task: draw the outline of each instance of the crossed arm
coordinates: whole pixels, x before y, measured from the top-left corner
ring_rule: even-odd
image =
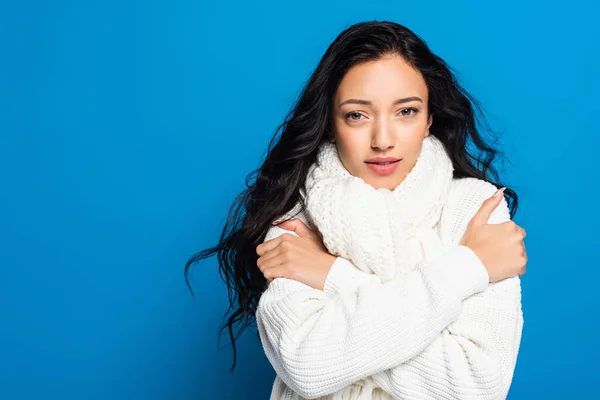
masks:
[[[482,399],[500,399],[506,396],[511,383],[520,341],[523,322],[521,307],[520,278],[516,277],[489,284],[489,276],[479,258],[467,246],[455,245],[434,262],[421,264],[411,273],[393,281],[382,283],[377,276],[360,271],[350,261],[338,257],[331,268],[322,291],[290,279],[280,278],[274,279],[260,299],[256,315],[259,332],[267,357],[282,380],[295,392],[306,398],[313,398],[333,393],[358,380],[371,376],[380,387],[393,396],[401,398],[427,395],[431,398]],[[509,219],[504,199],[490,219],[490,224]],[[273,226],[264,241],[269,240],[287,231]]]

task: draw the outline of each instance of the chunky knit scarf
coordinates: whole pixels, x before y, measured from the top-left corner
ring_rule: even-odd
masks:
[[[393,190],[383,188],[377,189],[347,172],[339,157],[336,145],[328,142],[322,144],[318,151],[317,162],[310,167],[306,181],[305,189],[301,192],[305,202],[307,215],[316,226],[323,237],[323,243],[331,254],[349,259],[361,270],[378,275],[385,282],[408,272],[421,261],[432,259],[441,252],[443,246],[435,229],[452,180],[453,170],[452,163],[441,141],[431,134],[424,138],[420,154],[414,166],[402,182]]]

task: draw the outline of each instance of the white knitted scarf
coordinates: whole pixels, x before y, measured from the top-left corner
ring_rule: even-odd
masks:
[[[323,238],[323,243],[331,254],[349,259],[361,270],[378,275],[384,281],[388,281],[408,272],[424,259],[429,260],[439,254],[443,246],[435,230],[452,180],[453,170],[452,163],[441,141],[431,134],[424,138],[420,154],[414,166],[402,182],[393,191],[385,188],[376,189],[362,179],[350,174],[340,160],[336,145],[328,142],[323,143],[318,151],[317,162],[310,167],[304,188],[301,192],[305,202],[307,215],[316,226]]]

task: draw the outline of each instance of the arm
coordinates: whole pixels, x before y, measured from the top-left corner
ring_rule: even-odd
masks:
[[[475,294],[464,301],[462,311],[457,320],[451,323],[420,353],[408,361],[393,368],[372,376],[376,383],[386,391],[396,397],[403,398],[409,395],[414,388],[427,388],[431,398],[463,399],[505,399],[511,384],[520,343],[523,324],[523,318],[520,302],[520,281],[518,276],[490,284],[484,292]]]
[[[521,338],[523,319],[521,308],[517,297],[508,298],[512,292],[516,297],[520,290],[520,282],[517,276],[491,285],[484,293],[474,295],[465,300],[460,317],[446,328],[418,355],[406,362],[373,377],[376,382],[386,391],[397,397],[405,398],[414,388],[422,387],[427,389],[432,398],[461,399],[505,399],[510,388]]]
[[[520,277],[516,276],[511,278],[489,284],[486,289],[465,299],[460,315],[437,335],[419,354],[407,361],[373,376],[374,381],[387,392],[398,398],[409,398],[415,395],[415,389],[422,391],[427,388],[427,398],[464,399],[502,399],[506,398],[512,381],[521,339],[523,324]],[[472,210],[461,218],[455,219],[453,241],[458,242],[475,210],[496,189],[492,187],[478,189],[472,188],[466,192],[475,195],[474,205],[468,208]],[[331,275],[329,285],[344,290],[348,287],[352,287],[359,278],[350,265],[339,264]],[[500,223],[510,219],[507,204],[504,199],[489,219],[489,223]],[[481,184],[476,182],[466,180],[462,185]]]
[[[358,271],[348,261],[338,257],[331,269],[323,292],[300,282],[284,278],[275,278],[260,298],[256,314],[260,337],[267,357],[280,377],[293,391],[307,398],[322,396],[339,390],[355,381],[390,369],[411,359],[436,338],[443,329],[459,316],[464,299],[486,288],[489,281],[487,271],[475,253],[465,246],[455,245],[438,261],[421,265],[404,277],[383,284],[376,276]],[[283,233],[282,228],[274,227],[269,232],[265,241]]]

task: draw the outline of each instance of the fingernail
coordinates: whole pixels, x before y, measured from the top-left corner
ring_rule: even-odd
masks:
[[[498,189],[493,196],[496,197],[500,196],[504,191],[506,188],[507,187],[503,187],[499,189]]]
[[[284,219],[278,219],[272,222],[273,227],[274,226],[279,224],[284,221],[282,220]]]

